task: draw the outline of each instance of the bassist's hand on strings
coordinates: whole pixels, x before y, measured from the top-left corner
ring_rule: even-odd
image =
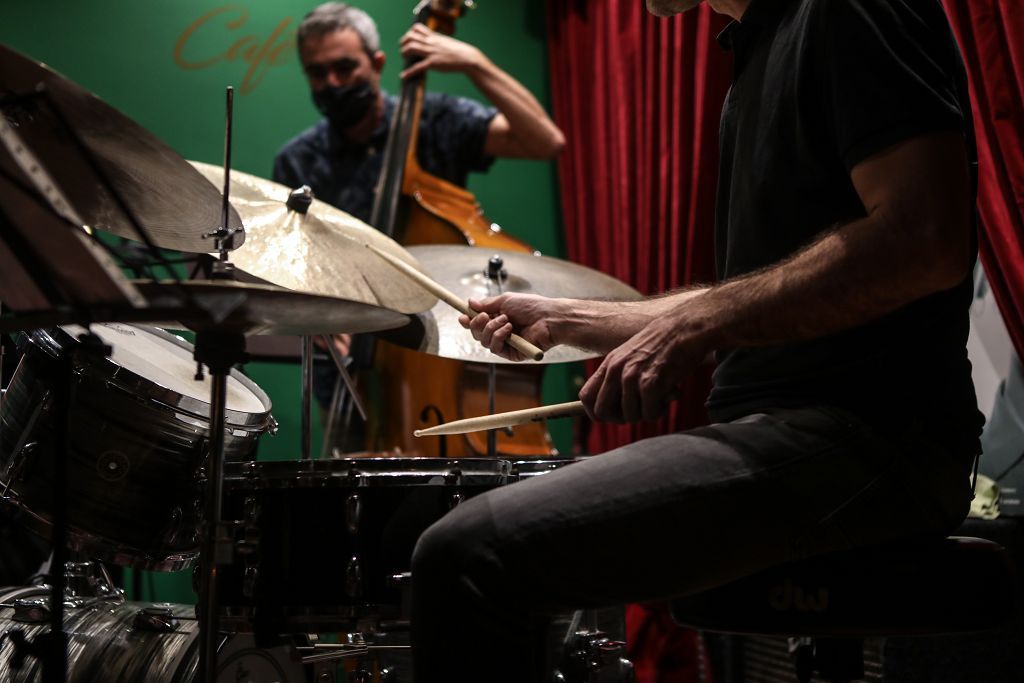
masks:
[[[423,24],[417,23],[401,38],[400,47],[402,56],[407,59],[413,57],[420,59],[401,73],[401,78],[405,79],[417,76],[429,69],[441,72],[465,72],[483,63],[486,58],[479,49],[462,41],[434,31]]]

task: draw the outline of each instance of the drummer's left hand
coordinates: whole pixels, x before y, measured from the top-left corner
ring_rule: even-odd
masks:
[[[422,24],[416,23],[400,40],[401,55],[406,58],[413,57],[420,58],[417,62],[401,73],[401,78],[405,79],[421,74],[429,69],[444,72],[464,72],[481,63],[486,59],[479,49],[462,41],[436,32]]]
[[[595,419],[608,422],[633,422],[656,419],[665,413],[678,383],[704,362],[714,345],[709,331],[696,321],[683,319],[676,315],[669,315],[655,319],[623,344],[611,351],[580,391],[579,397],[590,416]]]

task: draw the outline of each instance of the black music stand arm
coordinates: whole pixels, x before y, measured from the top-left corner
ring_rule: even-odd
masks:
[[[64,629],[64,614],[66,581],[65,566],[69,558],[68,545],[68,462],[71,456],[72,412],[76,402],[76,378],[75,367],[79,359],[87,357],[108,357],[113,349],[90,331],[78,337],[80,344],[69,347],[54,368],[55,376],[51,384],[54,388],[53,407],[55,414],[64,418],[56,421],[55,445],[52,455],[53,487],[52,554],[50,569],[50,631],[39,636],[26,653],[42,658],[42,683],[65,683],[67,679],[67,658],[68,636]]]

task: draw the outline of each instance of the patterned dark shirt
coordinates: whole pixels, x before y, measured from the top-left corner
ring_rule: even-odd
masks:
[[[316,197],[365,222],[369,221],[376,185],[382,169],[384,152],[391,120],[398,103],[395,96],[385,95],[384,119],[365,146],[352,145],[340,137],[324,119],[287,142],[275,158],[272,178],[275,182],[293,188],[309,184]],[[427,93],[424,98],[418,141],[417,158],[422,168],[429,173],[464,187],[469,171],[484,172],[493,164],[493,158],[483,152],[489,125],[497,111],[472,100],[443,94]],[[325,409],[329,406],[337,374],[332,363],[323,360],[315,364],[314,393],[319,404]],[[352,352],[356,367],[365,366],[371,354],[372,342],[368,335],[356,336]],[[349,437],[356,443],[361,439],[360,424],[353,424]]]
[[[382,168],[384,150],[390,123],[397,104],[396,96],[386,95],[383,121],[373,134],[368,145],[355,146],[345,142],[324,119],[287,142],[275,158],[272,178],[275,182],[294,188],[305,184],[311,187],[316,198],[326,202],[365,222],[369,219],[376,185]],[[427,172],[464,187],[470,171],[485,172],[494,160],[483,152],[487,131],[496,110],[469,99],[436,93],[426,93],[421,118],[417,156],[421,166]]]

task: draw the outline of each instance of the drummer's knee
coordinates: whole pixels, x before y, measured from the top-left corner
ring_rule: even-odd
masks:
[[[501,566],[491,551],[493,544],[493,530],[486,520],[486,515],[477,514],[460,506],[432,525],[421,535],[415,547],[412,558],[412,572],[414,584],[422,585],[482,580],[489,584],[501,571]]]

